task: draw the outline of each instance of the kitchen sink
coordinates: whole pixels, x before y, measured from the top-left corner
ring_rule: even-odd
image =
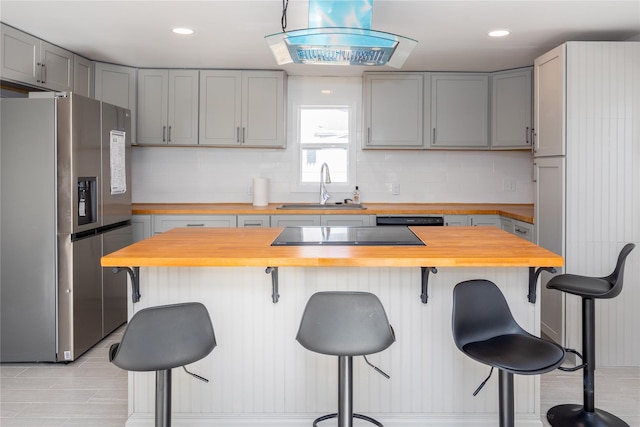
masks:
[[[291,210],[362,210],[367,209],[363,204],[359,204],[351,203],[347,204],[341,203],[329,203],[325,204],[313,203],[302,203],[298,204],[283,204],[276,209]]]

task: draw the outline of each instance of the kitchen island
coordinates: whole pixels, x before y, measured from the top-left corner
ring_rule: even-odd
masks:
[[[490,371],[457,351],[451,336],[452,288],[460,281],[479,278],[492,280],[502,289],[518,322],[529,331],[539,335],[540,305],[530,302],[529,279],[530,267],[562,267],[562,257],[493,227],[419,227],[411,230],[427,245],[407,247],[393,246],[366,247],[352,246],[270,246],[282,228],[240,229],[175,229],[140,242],[102,258],[104,267],[139,267],[140,302],[129,301],[129,316],[147,306],[200,300],[210,311],[219,346],[210,355],[189,368],[212,381],[206,385],[175,369],[173,400],[174,424],[181,426],[307,426],[319,415],[337,410],[337,358],[308,352],[294,340],[304,307],[311,294],[323,290],[360,290],[374,292],[382,301],[398,339],[389,349],[369,359],[392,376],[388,381],[358,359],[354,363],[354,410],[377,418],[387,426],[491,426],[497,424],[497,375],[476,398],[471,394]],[[153,373],[129,373],[129,426],[152,426],[155,377]],[[517,376],[515,406],[518,426],[541,426],[540,416],[539,377]],[[428,279],[428,303],[421,299],[424,279]],[[435,267],[438,273],[423,274]],[[264,274],[268,266],[272,274]]]

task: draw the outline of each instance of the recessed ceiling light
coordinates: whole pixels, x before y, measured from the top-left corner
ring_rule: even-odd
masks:
[[[495,30],[488,33],[488,35],[492,37],[501,37],[506,36],[510,34],[510,31],[506,30]]]
[[[195,32],[191,29],[185,28],[173,28],[172,31],[177,34],[185,35],[189,35],[194,33]]]

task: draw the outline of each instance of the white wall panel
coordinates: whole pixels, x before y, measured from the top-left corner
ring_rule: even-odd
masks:
[[[497,372],[477,397],[471,394],[489,372],[489,368],[466,357],[456,348],[451,335],[452,288],[459,281],[480,278],[492,279],[503,291],[517,320],[532,333],[539,334],[539,306],[527,302],[528,269],[524,268],[502,269],[463,269],[443,268],[430,276],[428,305],[422,304],[420,298],[420,268],[279,268],[280,300],[277,304],[271,303],[271,277],[261,268],[141,268],[141,301],[130,307],[134,312],[148,306],[197,300],[206,305],[212,318],[218,345],[208,357],[187,368],[209,379],[208,384],[193,379],[179,369],[173,369],[173,413],[182,425],[201,425],[198,420],[206,419],[212,425],[308,425],[314,417],[337,410],[337,357],[316,354],[303,348],[295,339],[301,316],[308,299],[313,293],[323,290],[358,290],[374,292],[381,300],[396,334],[396,341],[389,349],[369,357],[372,363],[391,375],[391,380],[386,379],[367,366],[362,358],[354,358],[354,410],[385,420],[395,420],[388,425],[460,425],[461,417],[472,416],[482,425],[495,425],[498,406]],[[135,390],[130,400],[132,416],[127,426],[150,425],[154,406],[154,373],[134,373],[130,384]],[[516,376],[516,411],[519,421],[539,426],[539,378]]]
[[[596,361],[598,366],[640,366],[640,342],[637,338],[637,327],[640,323],[640,312],[637,308],[640,300],[640,48],[640,43],[588,43],[568,43],[567,60],[567,259],[566,271],[570,273],[597,276],[607,276],[614,268],[618,253],[627,241],[639,245],[628,258],[623,293],[613,300],[596,300]],[[567,301],[569,346],[581,348],[581,306],[579,297],[568,296]]]

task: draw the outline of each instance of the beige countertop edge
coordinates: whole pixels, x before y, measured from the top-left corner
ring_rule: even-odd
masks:
[[[245,203],[133,203],[132,213],[136,215],[152,214],[157,215],[225,215],[299,215],[303,214],[346,215],[392,215],[445,214],[450,215],[495,214],[533,224],[534,223],[533,204],[499,204],[489,203],[485,204],[441,203],[421,203],[417,204],[407,203],[363,203],[367,209],[362,210],[330,209],[305,209],[299,210],[289,209],[285,210],[277,208],[283,203],[273,203],[263,207],[258,207]]]

